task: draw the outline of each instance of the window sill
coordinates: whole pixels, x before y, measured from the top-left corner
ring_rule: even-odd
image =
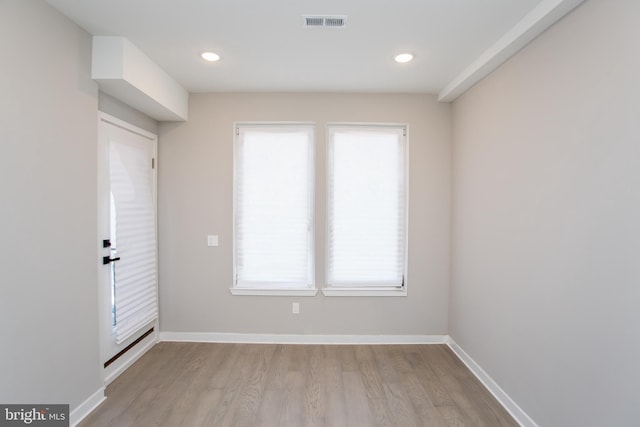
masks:
[[[314,288],[312,289],[259,289],[237,288],[230,288],[231,295],[250,296],[308,296],[312,297],[317,294],[318,290]]]
[[[363,288],[337,288],[323,288],[322,291],[323,295],[329,297],[360,297],[364,296],[387,297],[407,297],[407,292],[406,288],[400,289],[385,289]]]

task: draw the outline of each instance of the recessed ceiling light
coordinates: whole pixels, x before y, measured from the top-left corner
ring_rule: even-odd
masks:
[[[413,54],[409,53],[403,53],[398,55],[394,58],[396,62],[401,63],[405,63],[409,62],[414,58]]]
[[[205,52],[201,54],[201,56],[202,58],[207,61],[212,62],[218,61],[220,58],[221,57],[217,54],[212,52]]]

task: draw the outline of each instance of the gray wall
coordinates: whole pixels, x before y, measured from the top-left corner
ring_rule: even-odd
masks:
[[[42,1],[24,0],[1,0],[0,5],[0,50],[2,54],[0,74],[0,192],[2,199],[0,230],[0,325],[2,378],[0,382],[0,403],[69,403],[72,410],[100,388],[97,294],[96,143],[98,89],[90,78],[91,37]]]
[[[190,100],[190,120],[185,123],[164,123],[160,125],[159,204],[160,310],[161,331],[293,334],[445,334],[447,329],[450,199],[450,105],[437,103],[433,96],[419,95],[294,94],[192,94]],[[408,297],[294,297],[231,296],[229,289],[232,285],[232,215],[233,121],[312,121],[316,123],[317,180],[316,185],[316,282],[319,288],[324,285],[325,221],[325,126],[327,122],[389,122],[410,123],[410,183]],[[206,247],[206,234],[220,235],[220,247]],[[301,315],[291,315],[291,301],[300,301]]]
[[[638,396],[640,348],[640,140],[640,33],[639,29],[640,1],[589,0],[454,103],[453,261],[450,312],[450,334],[540,426],[639,426]]]

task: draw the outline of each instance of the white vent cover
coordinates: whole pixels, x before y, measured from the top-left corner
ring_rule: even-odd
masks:
[[[309,28],[342,28],[346,27],[347,17],[346,15],[303,15],[303,23],[304,27]]]

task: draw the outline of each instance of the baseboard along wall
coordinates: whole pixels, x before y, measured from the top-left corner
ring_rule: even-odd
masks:
[[[95,392],[90,396],[82,403],[71,411],[69,417],[69,426],[74,427],[79,423],[101,404],[103,402],[106,400],[105,391],[105,387],[101,387]]]
[[[309,344],[342,345],[349,344],[353,345],[368,344],[446,344],[446,335],[325,335],[285,334],[247,334],[192,332],[160,332],[159,341],[178,342],[230,343],[277,344]]]
[[[489,375],[477,362],[473,359],[448,335],[445,342],[454,353],[478,379],[484,386],[522,427],[539,427],[533,420]]]

